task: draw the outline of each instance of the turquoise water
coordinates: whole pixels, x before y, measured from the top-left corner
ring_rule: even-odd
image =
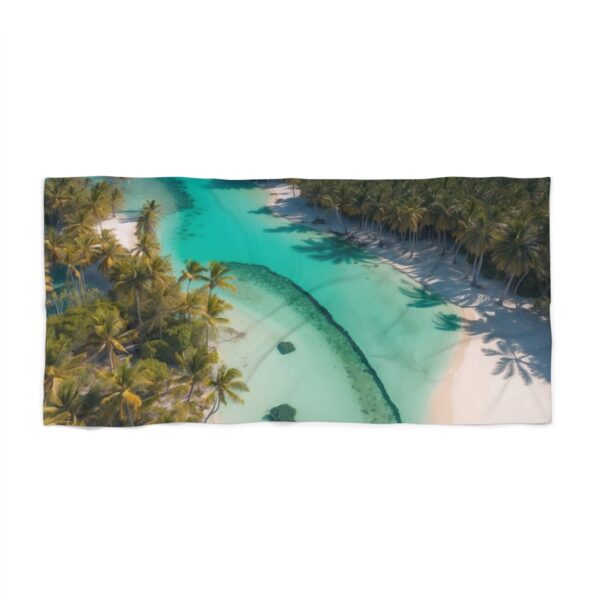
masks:
[[[129,180],[125,189],[128,210],[136,210],[146,198],[161,201],[166,209],[159,232],[163,252],[169,254],[178,272],[187,258],[243,263],[237,267],[238,292],[226,298],[236,307],[230,315],[232,334],[224,334],[218,349],[229,365],[240,368],[251,390],[242,406],[228,404],[219,411],[217,420],[224,422],[250,421],[262,418],[270,408],[284,402],[296,407],[299,420],[395,421],[398,411],[403,422],[421,422],[427,419],[429,397],[446,368],[458,334],[440,327],[443,315],[456,314],[455,309],[376,257],[329,234],[319,233],[272,215],[266,207],[267,192],[248,183],[187,179],[170,180]],[[278,341],[292,341],[297,351],[283,356],[275,349]],[[264,266],[268,270],[243,265]]]

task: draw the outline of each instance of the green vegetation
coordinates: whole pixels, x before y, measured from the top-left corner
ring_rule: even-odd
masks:
[[[103,229],[103,221],[124,206],[123,194],[118,184],[105,181],[96,184],[86,178],[47,179],[45,189],[45,241],[46,263],[45,277],[48,309],[46,351],[44,418],[46,424],[101,426],[130,426],[151,423],[186,421],[206,422],[227,400],[244,402],[238,392],[248,391],[240,372],[221,363],[218,350],[219,331],[228,321],[225,315],[233,307],[217,295],[219,289],[235,290],[227,265],[213,261],[205,267],[195,260],[188,261],[180,277],[175,277],[168,258],[161,255],[156,232],[162,209],[154,199],[145,203],[136,223],[136,246],[130,251],[124,248],[111,230]],[[190,289],[192,282],[200,284],[200,288]]]
[[[331,180],[289,180],[305,199],[315,210],[319,221],[319,208],[332,209],[346,234],[349,218],[358,221],[359,228],[370,232],[381,239],[384,232],[398,235],[409,256],[413,257],[417,239],[436,240],[441,256],[449,254],[453,261],[459,252],[466,252],[471,269],[471,283],[477,287],[482,271],[486,276],[504,279],[508,282],[498,303],[502,303],[510,289],[536,299],[536,304],[544,313],[549,305],[550,282],[549,229],[549,179],[471,178],[441,178],[425,180],[371,181]]]

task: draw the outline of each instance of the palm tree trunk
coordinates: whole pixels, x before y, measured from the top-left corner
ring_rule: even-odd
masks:
[[[479,282],[480,275],[482,268],[484,254],[482,251],[480,258],[478,267],[477,271],[476,284],[480,283]]]
[[[336,205],[335,209],[336,215],[339,223],[342,228],[345,232],[345,226],[343,222],[342,221],[339,209]]]
[[[457,256],[462,246],[462,242],[458,242],[456,245],[455,249],[452,257],[454,265],[455,264],[457,260]]]
[[[481,271],[484,253],[482,251],[477,261],[476,259],[474,263],[475,271],[473,276],[473,280],[472,282],[474,286],[477,286],[479,282],[480,271]]]
[[[548,282],[544,289],[543,294],[542,292],[541,298],[545,297],[550,292],[551,284],[552,283]]]
[[[203,422],[206,423],[211,416],[216,413],[220,405],[220,394],[219,392],[216,396],[215,401],[209,412],[206,417],[205,417]]]
[[[130,409],[129,404],[126,403],[126,409],[130,426],[134,426],[133,420],[132,418]]]
[[[497,303],[501,305],[499,306],[503,306],[504,301],[515,275],[513,271],[511,274],[508,282],[501,297]]]
[[[523,280],[527,275],[529,272],[530,271],[526,271],[519,279],[515,287],[514,292],[516,295],[518,292],[519,286],[520,286]]]
[[[480,255],[476,254],[475,254],[473,259],[472,270],[471,284],[475,286],[475,276],[477,265],[478,260]]]
[[[193,391],[195,386],[195,382],[192,382],[186,401],[189,402],[190,402]]]
[[[141,301],[140,294],[139,290],[136,290],[135,295],[136,299],[136,303],[138,322],[139,327],[143,326],[142,325],[141,308]]]

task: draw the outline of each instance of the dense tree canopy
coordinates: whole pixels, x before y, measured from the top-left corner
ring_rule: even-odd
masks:
[[[538,307],[547,307],[550,289],[549,240],[549,179],[477,178],[450,177],[437,179],[364,181],[354,180],[290,180],[294,187],[319,214],[319,208],[332,210],[346,232],[350,221],[359,227],[380,236],[385,232],[397,234],[406,245],[406,250],[413,258],[416,242],[420,239],[436,240],[441,254],[449,254],[455,258],[458,252],[466,252],[472,268],[472,283],[477,286],[483,270],[487,276],[507,279],[507,286],[501,302],[511,286],[517,291],[538,299]]]
[[[170,261],[160,253],[157,231],[162,207],[150,198],[140,212],[136,226],[136,246],[130,251],[123,247],[112,230],[104,228],[103,223],[123,206],[123,194],[118,182],[96,181],[78,178],[47,179],[45,187],[45,217],[46,285],[48,312],[44,421],[49,424],[130,426],[139,424],[179,421],[206,421],[227,398],[244,401],[238,393],[247,390],[240,372],[223,364],[218,354],[219,330],[229,322],[225,314],[233,307],[217,295],[219,289],[236,290],[226,265],[214,261],[205,266],[191,258],[179,276],[173,273]]]

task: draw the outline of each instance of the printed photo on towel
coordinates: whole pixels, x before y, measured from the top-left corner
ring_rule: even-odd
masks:
[[[124,427],[168,422],[235,423],[263,421],[328,421],[370,423],[431,423],[452,424],[547,423],[551,421],[550,369],[551,351],[550,318],[549,179],[477,178],[451,177],[422,180],[219,180],[180,178],[83,177],[46,179],[44,191],[47,322],[43,418],[45,424]]]

